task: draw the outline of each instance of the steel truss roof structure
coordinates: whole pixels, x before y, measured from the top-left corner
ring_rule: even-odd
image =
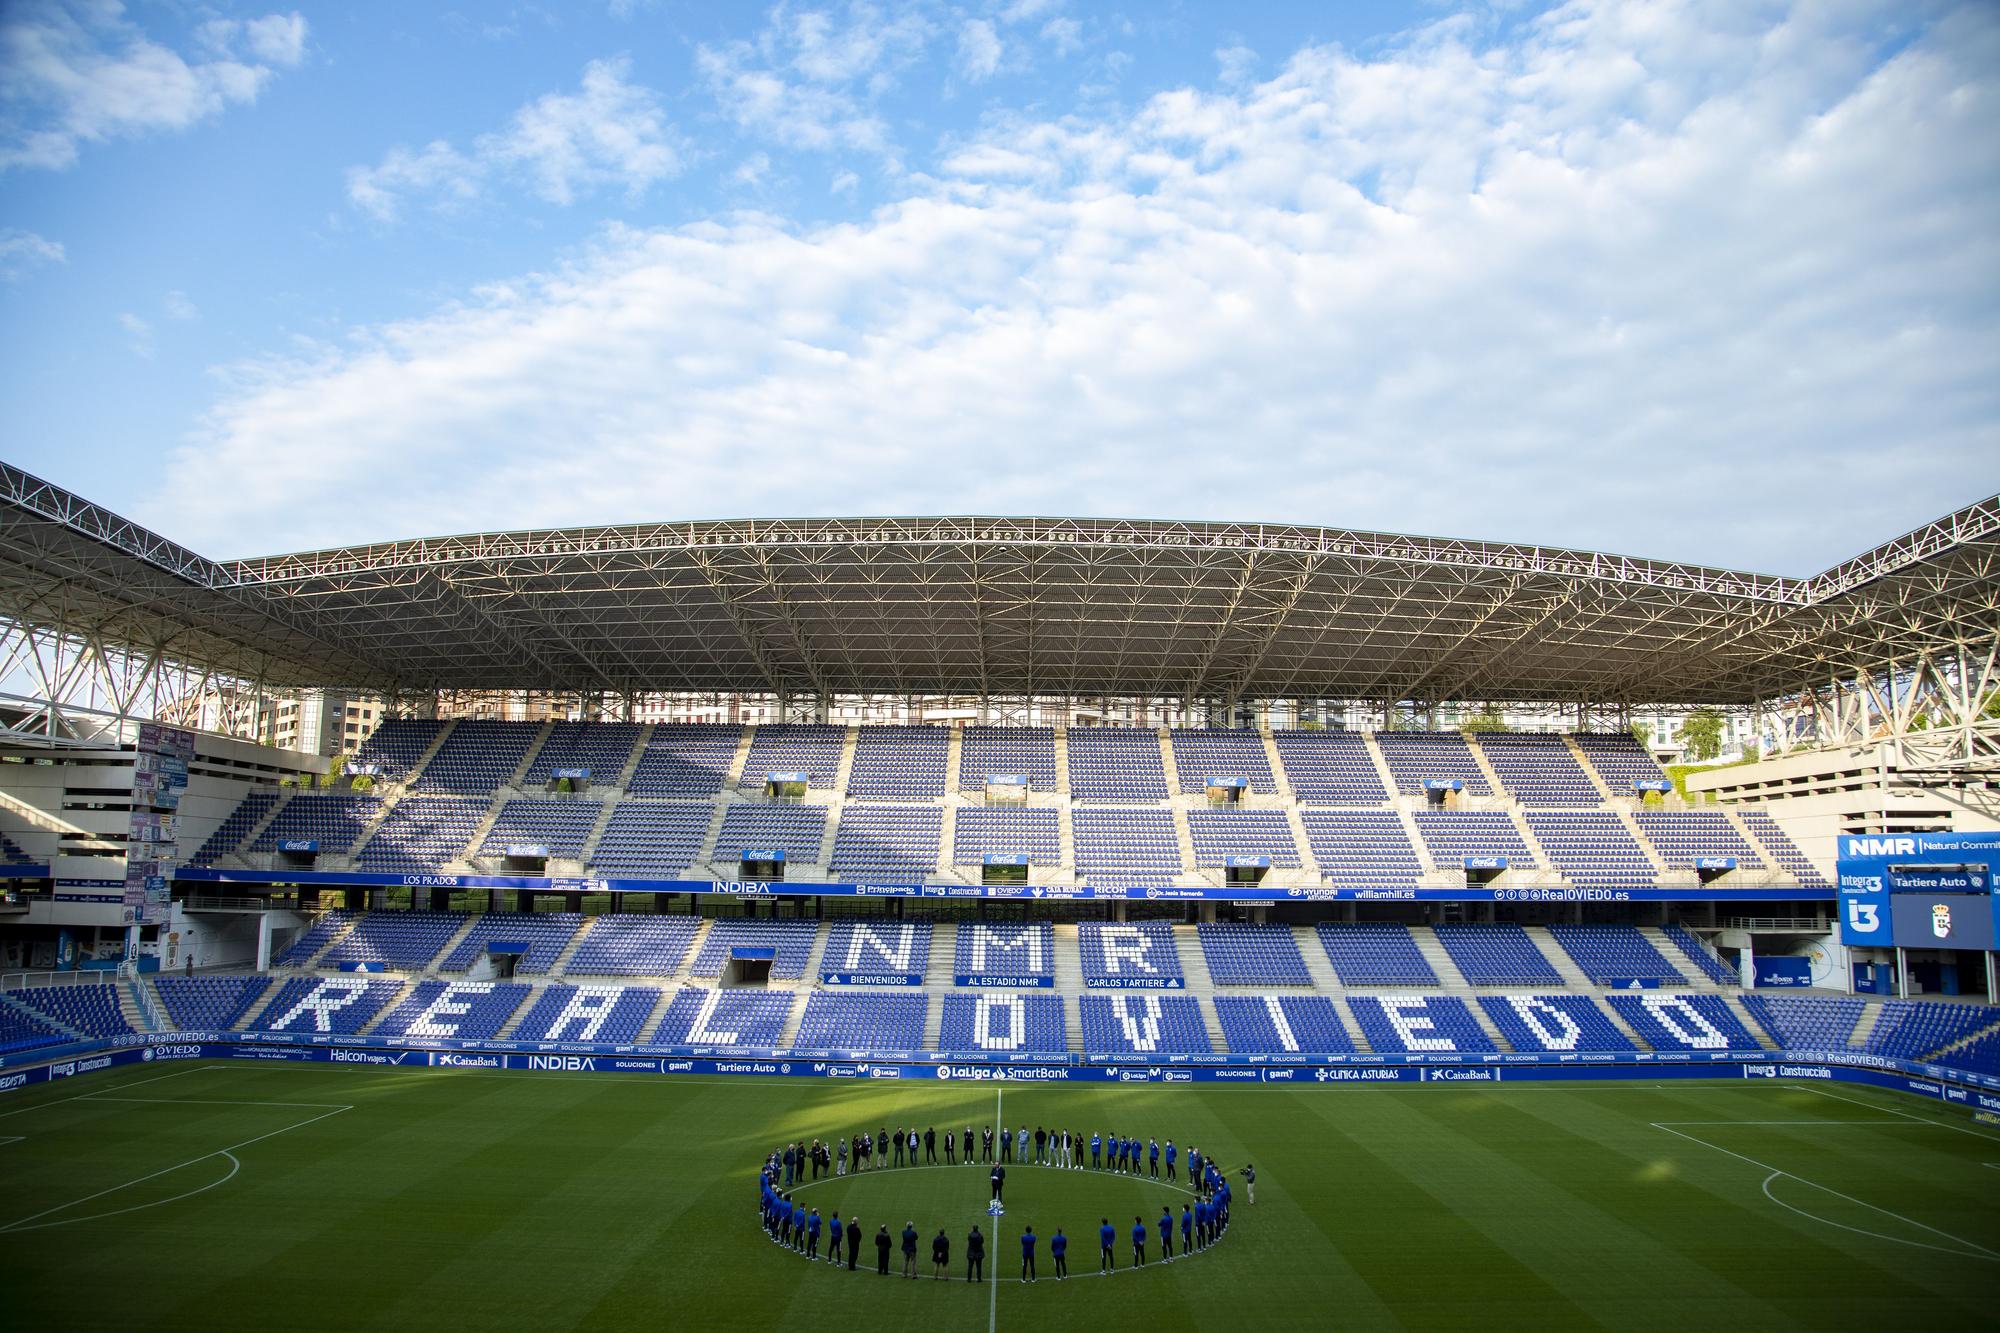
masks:
[[[19,628],[81,632],[124,653],[160,655],[263,685],[410,691],[497,689],[632,693],[677,690],[833,694],[1074,695],[1225,701],[1266,698],[1746,705],[1992,641],[2000,631],[2000,497],[1990,497],[1814,577],[1794,579],[1544,547],[1265,524],[968,517],[757,520],[626,525],[434,538],[236,561],[210,561],[13,467],[0,464],[0,615]]]

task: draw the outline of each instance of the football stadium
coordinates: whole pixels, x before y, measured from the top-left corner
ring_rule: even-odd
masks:
[[[12,467],[0,527],[8,615],[21,640],[127,664],[387,700],[386,717],[347,763],[168,723],[16,699],[0,774],[7,856],[0,1073],[8,1300],[22,1327],[60,1325],[77,1310],[157,1327],[758,1325],[860,1311],[882,1328],[1206,1327],[1253,1309],[1279,1323],[1682,1326],[1694,1320],[1851,1325],[1921,1307],[1949,1327],[1989,1321],[2000,1248],[2000,1006],[1995,1005],[1994,667],[2000,500],[1987,500],[1804,581],[1554,549],[1280,526],[967,518],[685,524],[495,533],[216,563]],[[1813,733],[1767,765],[1841,770],[1872,754],[1903,796],[1833,832],[1812,798],[1723,799],[1672,780],[1634,733],[1598,721],[1662,700],[1749,711]],[[621,720],[655,691],[755,693],[789,719],[752,725]],[[1554,710],[1548,731],[1425,727],[1430,702],[1472,698]],[[1036,724],[1048,704],[1122,697],[1172,701],[1170,726]],[[853,697],[944,700],[952,723],[835,725],[825,718]],[[446,715],[465,691],[537,691],[569,702],[539,722]],[[1271,700],[1339,700],[1374,726],[1266,725]],[[81,1248],[115,1254],[122,1282],[77,1284]],[[1073,1274],[1058,1280],[1051,1242],[1081,1236]]]

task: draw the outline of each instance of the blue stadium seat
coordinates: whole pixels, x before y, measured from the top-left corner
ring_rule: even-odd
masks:
[[[930,997],[919,990],[879,991],[828,991],[810,993],[792,1046],[796,1050],[879,1052],[920,1051]]]
[[[1462,998],[1446,995],[1421,996],[1349,996],[1349,1007],[1373,1050],[1378,1053],[1489,1053],[1497,1050]]]
[[[797,997],[791,992],[754,989],[706,990],[686,987],[676,993],[650,1039],[654,1044],[756,1048],[775,1048]]]
[[[627,1044],[638,1043],[644,1024],[664,992],[650,987],[581,986],[558,983],[546,987],[517,1026],[512,1039],[522,1042],[555,1042]]]
[[[1184,983],[1184,976],[1170,924],[1158,920],[1128,923],[1082,923],[1079,927],[1078,943],[1085,986],[1100,988],[1179,989]]]
[[[1343,986],[1439,986],[1439,978],[1418,949],[1408,928],[1400,923],[1320,923],[1315,930],[1331,964]]]
[[[1479,1004],[1516,1052],[1628,1052],[1636,1049],[1631,1040],[1618,1030],[1590,996],[1573,994],[1479,996]]]
[[[1323,995],[1283,995],[1243,996],[1215,996],[1213,1003],[1230,1054],[1286,1053],[1352,1053],[1354,1044],[1331,998]]]
[[[306,1035],[355,1034],[380,1012],[404,986],[400,980],[356,977],[319,978],[301,977],[287,980],[250,1027],[253,1031],[284,1032]]]
[[[1201,923],[1196,932],[1212,979],[1217,986],[1281,985],[1309,986],[1313,983],[1290,926],[1231,923]]]
[[[426,1040],[480,1040],[494,1038],[527,998],[531,988],[520,983],[421,981],[407,997],[390,1009],[372,1035]]]
[[[1063,997],[1045,993],[996,991],[980,993],[951,992],[943,995],[939,1049],[946,1053],[1020,1054],[1064,1054],[1067,1050]]]
[[[960,921],[956,928],[954,976],[970,978],[969,985],[1052,986],[1054,979],[1054,929],[1050,922],[1009,923],[978,921]]]
[[[1656,1051],[1760,1050],[1758,1042],[1726,1006],[1720,996],[1704,994],[1682,994],[1656,991],[1612,994],[1606,997],[1613,1010]]]
[[[1093,1055],[1131,1055],[1208,1054],[1214,1051],[1195,997],[1152,994],[1087,994],[1080,996],[1079,1003],[1084,1050]]]

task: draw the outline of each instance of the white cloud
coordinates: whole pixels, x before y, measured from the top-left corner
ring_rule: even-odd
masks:
[[[1003,48],[992,23],[982,19],[965,21],[960,30],[957,57],[957,68],[963,76],[975,82],[991,77],[999,67]]]
[[[1368,56],[1311,47],[1254,87],[1166,92],[1123,116],[1005,121],[952,149],[938,175],[858,223],[806,229],[745,215],[668,230],[609,230],[589,253],[415,319],[357,331],[341,346],[248,368],[184,448],[154,522],[217,554],[508,525],[779,513],[1031,512],[1269,519],[1548,541],[1799,573],[1993,489],[2000,476],[1999,209],[2000,16],[1971,5],[1888,42],[1906,11],[1803,6],[1750,20],[1735,0],[1707,6],[1571,5],[1497,46],[1449,23]],[[359,474],[371,478],[369,505],[304,513],[280,501]]]
[[[200,318],[200,312],[193,302],[182,291],[172,290],[166,293],[162,301],[162,310],[168,318],[180,322],[188,322]]]
[[[0,229],[0,280],[13,281],[33,269],[45,264],[66,262],[66,248],[59,242],[49,240],[36,233],[18,229]]]
[[[874,110],[874,102],[895,87],[900,72],[921,57],[933,34],[933,24],[923,11],[908,6],[890,10],[861,0],[853,0],[843,9],[810,9],[781,4],[771,10],[764,28],[753,38],[697,48],[696,70],[721,112],[745,132],[784,147],[818,151],[853,150],[889,156],[893,151],[885,122]]]
[[[1042,27],[1040,36],[1054,46],[1059,56],[1067,56],[1082,48],[1082,25],[1075,19],[1064,17],[1051,20]]]
[[[150,359],[155,355],[155,347],[153,329],[150,322],[131,312],[122,312],[117,317],[117,322],[126,334],[131,350],[140,357]]]
[[[468,154],[441,139],[418,150],[394,146],[375,167],[351,167],[346,175],[349,201],[380,221],[394,220],[408,197],[427,196],[439,207],[461,206],[479,197],[489,179],[515,180],[552,205],[570,205],[580,194],[621,186],[630,198],[685,169],[685,146],[650,89],[629,82],[629,59],[592,61],[584,71],[578,93],[545,95],[519,108],[504,131],[479,137]]]
[[[291,67],[303,60],[308,28],[301,15],[271,15],[244,23],[222,19],[200,25],[196,39],[211,58],[193,60],[151,39],[126,18],[117,0],[68,5],[41,0],[7,6],[0,28],[0,170],[21,166],[60,169],[74,164],[81,145],[184,129],[218,115],[230,104],[254,102],[279,67]]]

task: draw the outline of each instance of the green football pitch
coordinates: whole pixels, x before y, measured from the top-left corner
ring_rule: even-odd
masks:
[[[0,1318],[10,1328],[787,1329],[842,1330],[1242,1329],[1255,1327],[1994,1328],[2000,1316],[2000,1132],[1944,1107],[1842,1087],[1757,1083],[1345,1087],[1045,1086],[475,1073],[207,1063],[46,1084],[0,1102]],[[1216,1248],[1167,1265],[1127,1268],[1131,1219],[1184,1199],[1166,1183],[1029,1167],[1010,1171],[1005,1216],[988,1217],[986,1171],[962,1166],[879,1171],[810,1185],[799,1200],[859,1217],[868,1237],[857,1273],[782,1251],[757,1226],[754,1180],[762,1155],[781,1142],[899,1126],[986,1125],[1000,1122],[1171,1137],[1258,1172],[1257,1194]],[[1072,1280],[1053,1282],[1044,1243],[1039,1283],[1018,1281],[1020,1227],[1072,1235]],[[919,1281],[875,1276],[873,1234],[912,1221],[923,1238]],[[964,1236],[975,1223],[991,1236],[986,1283],[964,1282]],[[1096,1277],[1098,1218],[1120,1224],[1116,1280]],[[930,1280],[929,1240],[943,1226],[953,1239],[953,1281]]]

